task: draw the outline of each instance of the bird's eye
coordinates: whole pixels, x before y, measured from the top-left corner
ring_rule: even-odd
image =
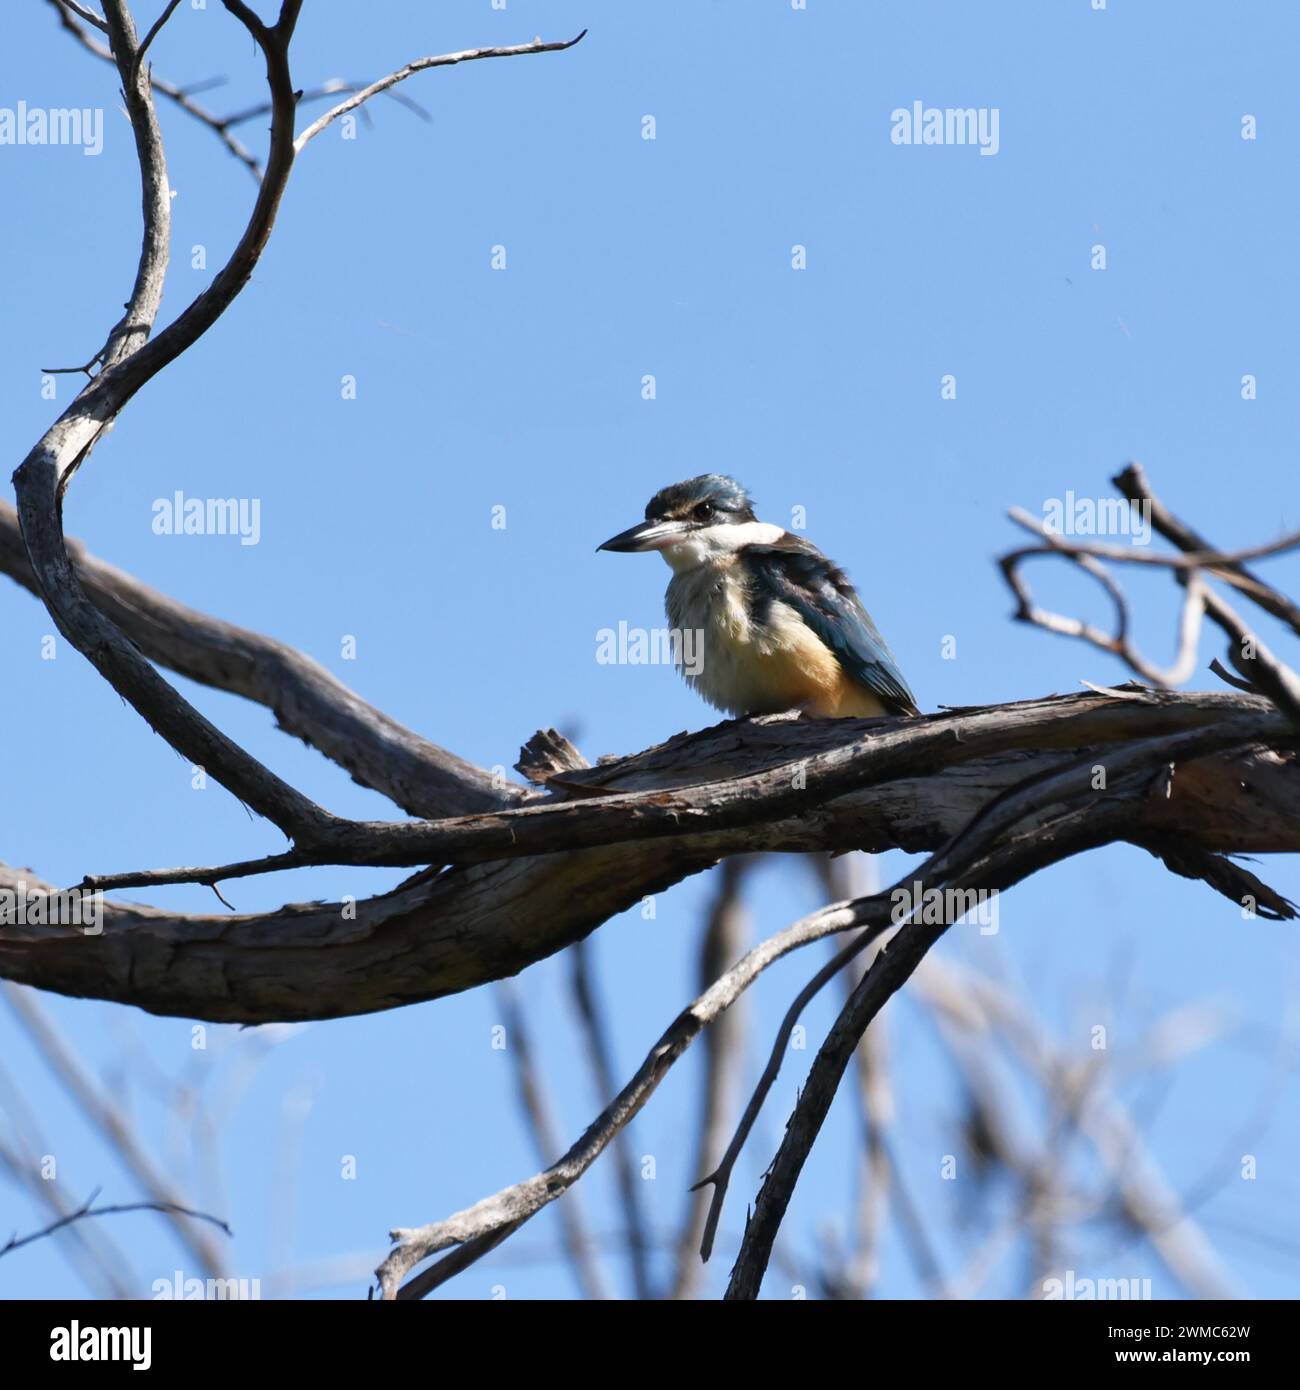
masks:
[[[712,519],[715,514],[716,509],[711,502],[706,501],[698,504],[693,511],[693,516],[700,521],[707,521]]]

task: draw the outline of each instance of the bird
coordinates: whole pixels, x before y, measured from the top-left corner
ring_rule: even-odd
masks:
[[[918,716],[920,711],[894,657],[844,572],[809,541],[756,517],[749,493],[732,477],[710,472],[661,489],[645,506],[645,520],[600,544],[598,552],[659,552],[673,571],[664,602],[672,632],[698,634],[702,659],[695,663],[676,662],[688,682],[708,703],[736,717],[798,710],[824,717]]]

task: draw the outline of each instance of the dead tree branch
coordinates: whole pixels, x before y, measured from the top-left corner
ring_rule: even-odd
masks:
[[[647,1055],[636,1074],[564,1156],[544,1172],[500,1192],[440,1222],[418,1228],[392,1231],[395,1247],[376,1272],[384,1298],[419,1299],[504,1240],[532,1216],[574,1184],[627,1123],[641,1110],[664,1076],[704,1028],[739,997],[769,965],[800,946],[861,924],[872,907],[861,904],[837,904],[806,917],[753,949],[676,1018]],[[403,1286],[406,1275],[425,1259],[454,1245],[460,1248]]]
[[[21,1237],[13,1236],[0,1248],[0,1257],[42,1239],[47,1238],[75,1222],[90,1217],[151,1211],[206,1221],[217,1226],[228,1236],[234,1235],[227,1223],[207,1213],[177,1205],[153,1201],[144,1201],[93,1206],[99,1194],[97,1190],[78,1208],[60,1217],[41,1229]]]
[[[146,1152],[119,1106],[87,1072],[33,995],[10,984],[2,986],[4,998],[57,1078],[145,1191],[152,1208],[166,1216],[177,1237],[210,1277],[225,1277],[225,1261],[219,1249],[190,1219],[198,1214],[181,1197],[166,1174],[161,1172]]]
[[[1024,865],[995,862],[1026,836],[1037,859],[1035,869],[1108,839],[1102,827],[1115,813],[1117,795],[1149,796],[1153,778],[1161,767],[1196,751],[1196,736],[1181,735],[1127,752],[1112,762],[1106,802],[1089,795],[1088,766],[1080,763],[1055,775],[1059,796],[1054,809],[1043,816],[1043,785],[1031,780],[999,799],[914,877],[914,882],[930,887],[1000,889],[1024,876]],[[909,920],[878,958],[843,1010],[819,1052],[760,1193],[728,1289],[728,1299],[756,1298],[772,1244],[799,1174],[828,1111],[840,1079],[867,1026],[951,923],[947,920],[936,923]]]
[[[584,1038],[589,1064],[601,1102],[615,1093],[613,1048],[593,977],[589,938],[570,947],[572,992]],[[619,1199],[623,1212],[625,1230],[624,1243],[631,1271],[634,1296],[639,1300],[650,1300],[654,1297],[650,1269],[650,1233],[642,1206],[636,1162],[625,1129],[616,1136],[613,1155]]]
[[[366,702],[310,657],[282,642],[213,617],[181,603],[87,552],[80,540],[66,540],[75,574],[91,601],[150,661],[206,686],[249,699],[271,710],[281,730],[302,740],[345,769],[361,785],[380,791],[406,813],[417,816],[457,815],[517,804],[530,797],[527,789],[505,782],[414,732]],[[26,555],[15,509],[0,499],[0,570],[39,598],[39,587]]]
[[[563,51],[576,45],[587,34],[585,28],[572,40],[546,43],[538,39],[526,44],[504,47],[488,47],[417,59],[351,95],[311,124],[295,140],[295,151],[299,152],[317,135],[334,121],[359,107],[373,96],[384,92],[420,72],[434,68],[496,57],[522,56],[537,53]]]
[[[520,1107],[542,1162],[558,1150],[554,1122],[521,1004],[511,983],[501,982],[496,987],[496,995],[505,1023],[508,1054],[511,1058]],[[605,1300],[611,1297],[599,1264],[595,1257],[586,1222],[574,1194],[558,1208],[565,1251],[583,1297],[588,1300]]]
[[[1105,698],[1102,707],[1084,710],[1066,701],[1038,702],[1032,730],[1026,724],[1023,705],[1007,705],[906,720],[855,721],[858,736],[800,760],[782,762],[764,770],[650,795],[631,792],[528,805],[517,809],[425,822],[357,822],[333,818],[313,835],[312,845],[262,859],[212,866],[87,875],[80,887],[105,891],[188,882],[209,883],[284,869],[333,863],[377,866],[460,865],[683,835],[692,832],[737,830],[808,815],[844,794],[863,791],[908,774],[933,772],[1013,749],[1039,748],[1075,734],[1086,744],[1085,725],[1097,730],[1129,722],[1134,701]],[[1227,706],[1207,753],[1288,736],[1291,728],[1285,718]],[[1155,736],[1157,720],[1153,719],[1146,734]]]
[[[1091,693],[906,721],[902,727],[780,718],[729,722],[594,770],[610,794],[555,805],[574,817],[525,848],[510,832],[512,812],[487,827],[499,860],[416,877],[394,892],[348,904],[306,904],[267,914],[177,914],[105,900],[102,933],[0,921],[0,975],[55,991],[132,1003],[151,1011],[224,1021],[258,1022],[350,1015],[435,997],[507,976],[580,938],[614,913],[729,854],[759,850],[936,849],[991,800],[1029,775],[1047,776],[1083,755],[1108,768],[1128,748],[1186,730],[1200,730],[1212,746],[1182,763],[1167,795],[1124,802],[1128,823],[1116,838],[1174,841],[1223,873],[1222,887],[1254,892],[1226,854],[1294,851],[1300,844],[1300,796],[1289,723],[1261,698],[1240,693],[1133,692],[1134,699]],[[462,854],[482,834],[483,818],[436,823],[443,847]],[[822,797],[809,795],[818,758],[833,768],[857,758],[857,773]],[[33,875],[0,872],[0,888],[42,887]],[[800,799],[786,800],[795,772],[809,773]],[[576,826],[597,849],[566,849]],[[641,835],[641,810],[658,817],[652,835]]]
[[[701,1091],[700,1117],[695,1132],[695,1160],[689,1172],[711,1171],[725,1142],[734,1093],[739,1083],[739,1068],[743,1058],[741,1020],[736,1011],[730,1009],[718,1017],[705,1034],[705,1076]],[[717,871],[718,889],[701,942],[698,981],[702,990],[722,975],[730,963],[742,955],[749,922],[740,896],[745,869],[756,861],[740,856],[724,860]],[[698,1183],[689,1193],[687,1214],[677,1244],[675,1272],[670,1297],[685,1300],[694,1293],[703,1271],[699,1254],[711,1208],[711,1195]]]
[[[144,195],[144,239],[135,283],[126,313],[94,360],[103,366],[28,455],[14,475],[23,540],[40,593],[61,632],[173,747],[298,843],[309,843],[327,831],[336,818],[265,768],[210,723],[169,685],[125,636],[88,598],[72,565],[62,531],[62,496],[105,428],[146,382],[196,342],[233,302],[248,281],[269,238],[298,147],[293,130],[298,98],[289,70],[289,49],[302,0],[283,0],[277,22],[268,26],[241,0],[223,0],[224,7],[244,25],[264,56],[273,107],[267,169],[242,238],[209,287],[157,336],[149,339],[161,300],[169,247],[170,199],[165,157],[149,82],[139,66],[140,45],[125,0],[107,0],[105,18],[136,141]],[[536,43],[519,49],[474,51],[475,58],[542,50]],[[335,115],[364,101],[370,89],[335,107]]]
[[[1300,545],[1300,533],[1235,553],[1221,553],[1169,513],[1152,492],[1141,468],[1132,463],[1112,481],[1130,503],[1146,509],[1156,529],[1182,550],[1180,554],[1166,555],[1094,542],[1070,542],[1050,531],[1046,525],[1019,509],[1011,510],[1011,520],[1042,537],[1043,545],[1018,549],[1000,557],[999,566],[1018,603],[1015,618],[1085,642],[1118,657],[1145,680],[1168,689],[1184,682],[1195,668],[1203,614],[1210,617],[1231,640],[1228,657],[1246,682],[1233,685],[1263,692],[1300,728],[1300,677],[1274,655],[1206,581],[1206,574],[1221,578],[1299,631],[1300,611],[1292,601],[1264,584],[1244,568],[1244,561],[1282,554]],[[1146,660],[1131,642],[1129,608],[1122,590],[1105,568],[1101,560],[1170,568],[1184,590],[1176,662],[1163,671]],[[1115,632],[1107,634],[1082,621],[1045,610],[1035,605],[1018,568],[1025,558],[1043,555],[1063,555],[1097,580],[1112,600],[1116,616]]]

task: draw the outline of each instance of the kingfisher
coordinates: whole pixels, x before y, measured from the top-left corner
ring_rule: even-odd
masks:
[[[666,594],[666,613],[674,633],[699,633],[703,658],[692,668],[680,660],[681,640],[676,645],[679,666],[688,683],[712,705],[733,715],[772,713],[796,709],[827,717],[917,716],[920,712],[894,657],[844,572],[807,540],[756,518],[749,494],[733,477],[706,474],[663,488],[647,503],[644,521],[602,543],[597,550],[617,552],[659,551],[673,572]]]

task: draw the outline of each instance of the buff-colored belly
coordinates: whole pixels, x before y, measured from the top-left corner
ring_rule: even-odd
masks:
[[[785,603],[772,603],[761,628],[751,623],[740,595],[726,584],[715,590],[702,625],[701,667],[696,674],[686,673],[687,679],[710,703],[733,714],[782,712],[797,707],[825,717],[874,717],[887,713],[881,700],[848,677],[834,655]]]
[[[806,707],[811,713],[828,717],[851,717],[868,718],[886,715],[888,711],[882,701],[873,692],[846,678],[842,679],[839,690],[823,698],[815,698]]]

